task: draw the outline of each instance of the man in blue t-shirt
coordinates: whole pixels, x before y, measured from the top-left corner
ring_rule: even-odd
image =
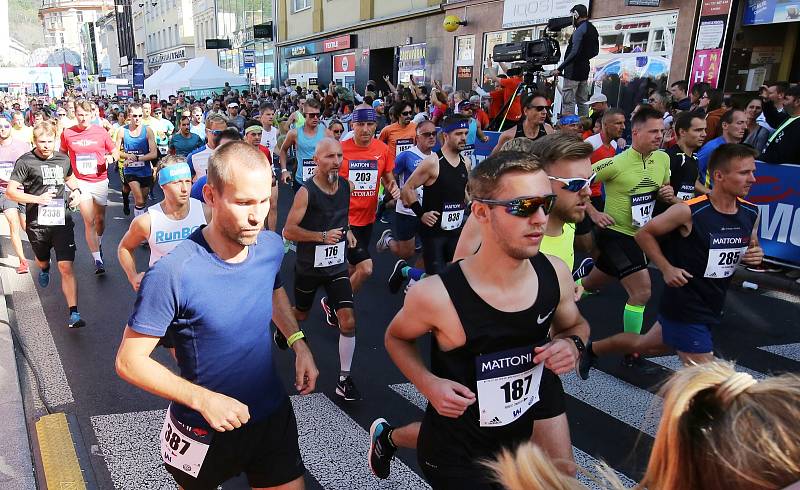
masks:
[[[698,189],[704,194],[709,194],[711,186],[711,178],[707,171],[708,165],[711,155],[715,149],[725,143],[739,143],[743,140],[747,127],[747,117],[744,111],[737,109],[730,109],[721,116],[722,135],[705,143],[697,153],[698,169]]]
[[[415,238],[418,232],[420,220],[412,210],[403,205],[402,201],[397,199],[392,229],[384,230],[377,243],[376,247],[379,252],[389,250],[401,259],[397,262],[403,265],[415,255]],[[426,120],[418,124],[416,130],[416,146],[397,155],[393,171],[395,175],[399,186],[403,185],[417,167],[420,161],[431,155],[436,142],[436,126],[430,121]],[[422,201],[422,187],[417,189],[419,203]]]
[[[169,143],[170,153],[185,157],[202,146],[203,146],[203,140],[196,134],[191,132],[189,127],[190,123],[188,118],[182,117],[180,123],[179,132],[174,134]]]
[[[183,489],[213,488],[244,471],[252,487],[270,487],[288,484],[301,486],[305,469],[299,452],[295,416],[273,361],[269,324],[273,317],[297,357],[295,387],[303,395],[313,391],[318,372],[282,288],[276,289],[271,298],[263,294],[264,285],[272,285],[277,276],[283,255],[282,239],[275,233],[261,230],[269,208],[271,170],[265,156],[256,148],[243,142],[234,142],[218,150],[210,160],[209,185],[204,188],[206,203],[213,209],[210,223],[192,234],[145,274],[116,358],[117,373],[128,382],[171,401],[161,433],[161,453],[167,469]],[[177,375],[150,357],[160,338],[170,331],[181,375]],[[231,294],[218,295],[220,286]]]

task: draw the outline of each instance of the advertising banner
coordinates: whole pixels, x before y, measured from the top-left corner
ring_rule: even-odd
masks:
[[[757,162],[756,177],[757,181],[745,199],[757,205],[760,211],[760,223],[758,235],[766,256],[780,262],[800,267],[800,166],[788,164],[770,164]]]
[[[695,50],[692,66],[692,70],[690,76],[693,83],[702,82],[708,83],[713,87],[718,87],[721,65],[722,53],[722,49]]]
[[[144,59],[133,59],[133,88],[141,90],[145,89],[144,88]]]
[[[422,84],[425,77],[426,56],[427,48],[426,43],[408,45],[398,47],[398,76],[400,83],[408,82],[411,75]]]
[[[720,72],[723,68],[723,51],[731,30],[730,25],[731,0],[702,0],[701,14],[698,20],[697,34],[694,48],[693,61],[690,71],[689,87],[690,91],[695,83],[706,82],[717,89],[720,81]]]
[[[504,29],[508,28],[541,24],[545,24],[552,18],[570,16],[570,9],[577,4],[582,4],[589,9],[589,0],[505,0],[503,8],[503,22],[502,26]]]
[[[800,3],[783,0],[747,0],[744,9],[742,20],[742,25],[749,25],[792,22],[800,21]]]

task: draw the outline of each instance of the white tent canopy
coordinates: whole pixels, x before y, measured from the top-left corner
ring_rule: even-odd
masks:
[[[162,98],[159,93],[161,85],[168,82],[172,77],[182,69],[178,63],[172,62],[162,65],[156,72],[145,80],[145,86],[144,90],[145,94],[154,94],[159,95],[159,99]]]
[[[177,73],[170,76],[168,80],[163,80],[158,89],[162,93],[176,93],[179,89],[194,90],[198,90],[218,88],[224,86],[226,82],[233,86],[239,86],[248,84],[246,77],[234,74],[217,66],[205,57],[199,57],[191,60]]]

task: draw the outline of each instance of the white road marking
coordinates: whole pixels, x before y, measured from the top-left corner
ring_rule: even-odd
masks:
[[[421,410],[425,410],[427,404],[427,400],[416,388],[413,384],[409,383],[398,384],[390,385],[390,388]],[[576,463],[586,470],[592,477],[596,478],[602,482],[603,478],[598,470],[603,464],[603,463],[577,447],[573,446],[573,453]],[[578,478],[583,484],[592,489],[600,490],[602,488],[591,478],[579,473]],[[613,471],[626,488],[631,488],[635,486],[636,482],[618,471]]]
[[[684,367],[678,356],[674,355],[673,356],[669,356],[646,358],[652,362],[658,364],[672,371],[678,371]],[[767,376],[765,374],[738,364],[736,364],[735,367],[737,371],[749,373],[756,379],[763,379]]]
[[[792,343],[794,344],[789,344],[765,346],[759,347],[759,349],[793,360],[800,363],[800,343]]]

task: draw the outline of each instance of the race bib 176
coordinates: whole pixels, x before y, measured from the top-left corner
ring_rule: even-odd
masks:
[[[345,241],[342,241],[335,244],[323,244],[315,246],[314,267],[317,268],[328,267],[341,264],[345,261]]]
[[[478,356],[475,361],[476,366],[477,394],[479,413],[479,422],[481,427],[495,427],[507,425],[518,419],[539,401],[539,390],[544,364],[535,365],[533,361],[533,346],[529,346]]]

